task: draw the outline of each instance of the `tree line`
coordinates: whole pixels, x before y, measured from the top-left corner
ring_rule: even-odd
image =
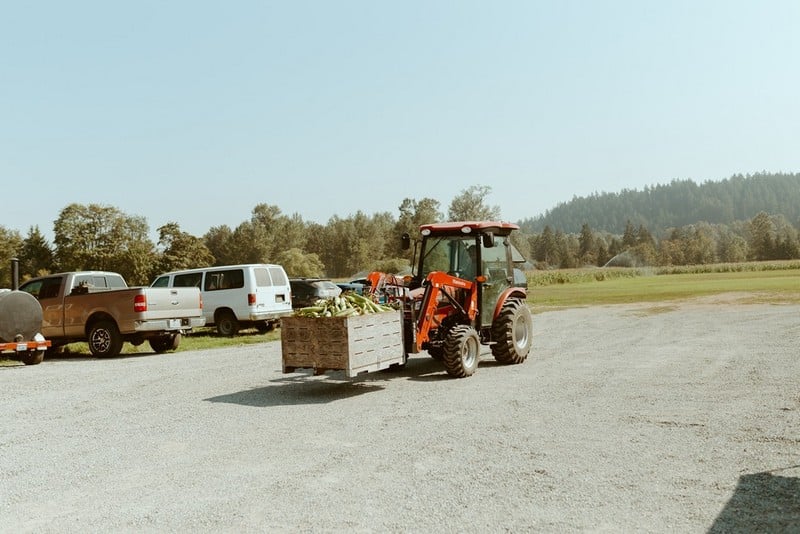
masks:
[[[151,241],[145,218],[126,214],[113,206],[70,204],[62,210],[54,224],[54,243],[48,243],[38,227],[29,228],[27,236],[0,226],[0,260],[7,266],[13,256],[19,259],[21,279],[54,272],[77,270],[109,270],[121,273],[131,285],[146,285],[161,273],[188,268],[245,263],[281,263],[291,276],[346,278],[374,270],[398,273],[409,270],[413,251],[401,248],[400,236],[405,232],[417,237],[419,225],[448,220],[499,220],[501,208],[484,203],[492,188],[473,185],[452,200],[445,216],[437,199],[404,199],[398,207],[397,217],[388,212],[369,214],[359,211],[347,217],[334,216],[325,224],[304,221],[300,215],[284,215],[277,205],[257,204],[247,219],[234,228],[225,225],[213,227],[200,238],[183,231],[176,221],[158,227],[158,242]],[[546,225],[539,231],[532,231],[521,222],[521,230],[512,235],[512,242],[528,260],[527,269],[574,268],[588,266],[684,265],[800,258],[800,233],[785,215],[761,211],[751,218],[723,224],[702,221],[653,232],[644,224],[627,219],[620,234],[594,228],[584,221],[576,233]],[[0,287],[10,287],[10,269],[1,269]]]
[[[524,220],[519,223],[527,233],[542,232],[546,226],[569,233],[580,234],[584,223],[597,230],[619,234],[623,233],[628,223],[645,226],[653,233],[660,234],[671,228],[679,228],[701,222],[728,225],[755,217],[761,211],[781,215],[796,223],[800,218],[800,174],[775,174],[760,173],[746,176],[739,174],[725,180],[698,184],[690,180],[674,180],[670,183],[646,187],[642,190],[623,190],[618,193],[598,193],[585,197],[575,197],[568,202],[561,203],[541,216]]]
[[[8,266],[12,258],[18,258],[20,279],[56,272],[79,270],[106,270],[120,272],[131,285],[147,285],[160,273],[189,268],[248,263],[279,263],[291,277],[322,277],[343,278],[373,270],[399,272],[410,269],[411,252],[402,249],[400,237],[404,232],[416,237],[419,225],[446,220],[492,220],[501,218],[499,207],[485,204],[491,187],[476,185],[464,190],[451,201],[445,218],[439,201],[431,198],[416,199],[406,198],[400,204],[398,217],[386,212],[369,214],[359,211],[347,217],[334,216],[324,225],[303,220],[299,214],[286,215],[277,206],[264,203],[254,206],[249,218],[234,228],[224,225],[211,227],[205,235],[198,237],[183,231],[178,222],[170,222],[158,228],[158,240],[154,243],[149,237],[150,229],[144,217],[127,214],[112,206],[96,204],[71,204],[62,209],[54,223],[54,240],[49,244],[38,226],[31,227],[24,237],[17,231],[0,226],[0,261]],[[11,286],[10,269],[0,269],[0,287]]]

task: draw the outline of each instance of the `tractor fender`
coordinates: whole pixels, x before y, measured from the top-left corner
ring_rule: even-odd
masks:
[[[501,293],[495,307],[492,318],[496,319],[507,300],[513,298],[521,299],[524,302],[527,298],[527,293],[524,289],[517,287],[510,287]]]

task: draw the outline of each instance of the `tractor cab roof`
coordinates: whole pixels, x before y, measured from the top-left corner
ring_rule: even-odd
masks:
[[[451,222],[427,224],[420,226],[420,232],[423,236],[428,235],[461,235],[478,234],[487,232],[491,232],[496,235],[503,236],[509,235],[513,230],[519,229],[519,226],[513,223],[498,221],[458,221]]]

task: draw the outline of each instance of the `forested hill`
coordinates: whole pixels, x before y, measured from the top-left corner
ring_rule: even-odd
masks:
[[[790,223],[797,224],[800,220],[800,174],[763,174],[747,175],[736,175],[721,181],[698,184],[690,180],[674,180],[669,184],[646,187],[643,191],[627,190],[617,193],[596,193],[588,197],[575,197],[569,202],[561,203],[541,216],[521,221],[520,225],[526,232],[539,233],[545,226],[568,233],[579,233],[584,223],[596,231],[605,231],[615,234],[622,234],[629,220],[636,227],[643,225],[653,233],[659,233],[667,228],[680,227],[700,222],[719,224],[728,224],[738,220],[750,219],[762,211],[772,215],[784,215]]]

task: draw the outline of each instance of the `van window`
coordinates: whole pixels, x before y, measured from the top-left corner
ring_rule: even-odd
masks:
[[[202,273],[188,273],[186,274],[178,274],[174,276],[173,287],[200,287],[202,277]]]
[[[254,273],[257,287],[267,287],[271,286],[271,281],[267,269],[263,268],[255,268]]]
[[[210,271],[206,274],[204,290],[209,291],[242,288],[244,285],[243,269],[234,269],[232,270],[224,270]]]
[[[277,286],[286,286],[290,284],[283,269],[279,267],[269,267],[269,271],[272,279],[273,284]]]

